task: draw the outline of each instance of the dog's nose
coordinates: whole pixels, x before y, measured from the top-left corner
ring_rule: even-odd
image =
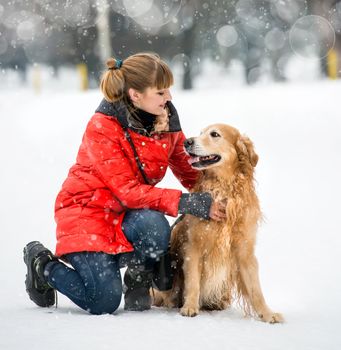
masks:
[[[194,140],[193,138],[189,138],[185,140],[184,143],[184,147],[187,149],[194,144]]]

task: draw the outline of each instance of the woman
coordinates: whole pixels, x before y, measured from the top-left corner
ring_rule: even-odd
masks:
[[[188,164],[188,158],[183,149],[184,135],[181,130],[178,115],[172,103],[169,88],[173,83],[173,76],[168,66],[155,54],[141,53],[130,56],[125,60],[109,59],[107,63],[108,70],[103,74],[101,85],[104,99],[87,125],[77,157],[76,163],[72,166],[57,198],[55,208],[55,217],[57,225],[57,243],[55,256],[38,241],[30,242],[24,249],[24,260],[27,266],[26,289],[30,297],[37,305],[45,307],[54,305],[56,290],[65,295],[81,308],[93,314],[113,313],[119,306],[122,294],[120,267],[128,266],[124,277],[126,310],[139,311],[150,309],[151,303],[149,292],[153,279],[156,285],[161,282],[156,273],[160,259],[170,265],[169,259],[164,259],[170,239],[170,226],[164,215],[176,216],[180,213],[188,213],[206,219],[218,220],[225,215],[221,203],[213,203],[209,193],[183,193],[179,190],[159,188],[155,186],[164,176],[168,165],[185,188],[192,189],[199,173]]]

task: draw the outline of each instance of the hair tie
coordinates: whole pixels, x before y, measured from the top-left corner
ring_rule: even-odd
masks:
[[[108,70],[113,70],[120,69],[123,63],[123,60],[119,59],[115,59],[115,65],[113,67],[109,67]]]
[[[120,69],[123,63],[123,60],[119,59],[116,59],[115,62],[115,67],[113,68],[117,69]]]

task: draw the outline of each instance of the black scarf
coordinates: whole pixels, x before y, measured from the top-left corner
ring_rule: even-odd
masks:
[[[116,117],[119,122],[122,126],[124,128],[132,129],[133,131],[141,134],[146,136],[150,136],[145,128],[141,128],[142,125],[140,121],[133,117],[129,111],[127,105],[123,101],[119,101],[111,103],[103,99],[99,106],[95,111],[109,116]],[[176,132],[181,131],[181,127],[178,115],[176,110],[173,104],[169,101],[167,105],[170,112],[169,119],[169,132]],[[148,114],[151,116],[153,114]],[[155,119],[154,116],[153,123]]]
[[[137,109],[135,108],[132,113],[134,116],[134,117],[138,119],[143,126],[143,127],[147,132],[149,135],[153,129],[155,120],[156,120],[157,115],[153,114],[152,114],[141,109]]]

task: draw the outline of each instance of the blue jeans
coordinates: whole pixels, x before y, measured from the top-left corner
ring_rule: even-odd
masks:
[[[122,294],[122,281],[120,272],[120,268],[132,264],[142,266],[146,269],[152,269],[159,256],[167,250],[170,237],[170,227],[168,221],[162,213],[150,210],[132,210],[126,213],[122,226],[122,228],[127,238],[134,247],[134,252],[114,255],[98,252],[82,252],[67,254],[66,257],[72,268],[70,268],[61,262],[49,262],[45,268],[48,283],[59,292],[65,295],[77,305],[92,314],[101,314],[112,313],[119,307]]]

